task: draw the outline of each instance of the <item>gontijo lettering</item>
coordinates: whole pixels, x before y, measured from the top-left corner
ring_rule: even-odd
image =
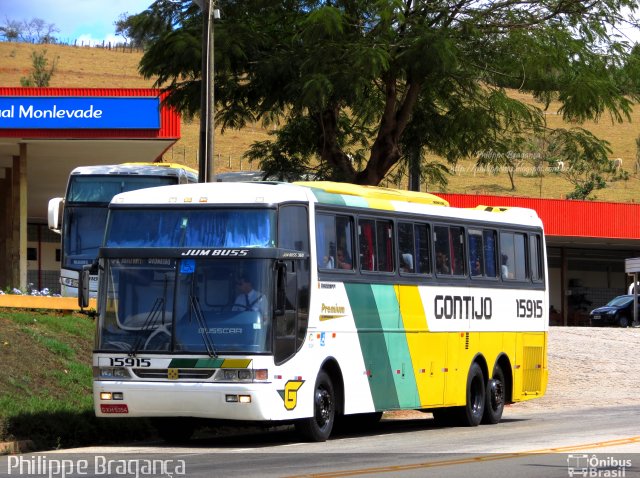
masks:
[[[484,319],[491,320],[492,312],[492,302],[490,297],[458,296],[450,296],[436,295],[434,302],[434,311],[436,319],[475,319],[479,320]]]

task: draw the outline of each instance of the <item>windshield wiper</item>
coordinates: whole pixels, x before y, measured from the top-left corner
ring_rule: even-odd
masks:
[[[163,297],[157,297],[144,322],[136,340],[129,352],[129,356],[135,356],[137,353],[144,339],[142,333],[154,327],[160,317],[163,317],[163,325],[164,323],[164,314],[165,316],[164,305],[165,302]]]
[[[217,358],[217,354],[214,345],[213,341],[209,332],[199,300],[194,294],[190,294],[190,299],[191,309],[195,316],[197,321],[204,344],[207,350],[208,355],[211,357]]]

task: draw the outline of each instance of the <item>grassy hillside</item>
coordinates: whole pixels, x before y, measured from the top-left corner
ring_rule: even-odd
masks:
[[[94,416],[92,400],[92,383],[91,352],[95,328],[93,319],[81,314],[61,315],[53,313],[0,309],[0,417],[0,442],[11,440],[32,440],[38,449],[61,448],[147,436],[151,429],[142,421],[99,420]]]
[[[47,45],[47,56],[50,60],[57,59],[57,68],[51,83],[51,87],[152,87],[153,79],[146,80],[138,74],[137,68],[141,52],[112,51],[95,48],[54,45]],[[525,163],[516,176],[516,190],[512,191],[507,174],[503,172],[496,174],[474,170],[475,160],[460,161],[456,174],[449,178],[450,182],[446,192],[528,196],[535,197],[561,198],[574,188],[558,174],[549,173],[541,178],[533,177]],[[623,158],[623,168],[631,174],[630,180],[611,183],[607,189],[596,193],[599,200],[622,202],[633,202],[640,191],[640,181],[634,169],[636,151],[635,140],[640,134],[640,108],[635,109],[630,123],[615,124],[606,116],[598,123],[592,122],[582,125],[598,136],[610,142],[612,151],[611,158]],[[259,125],[255,124],[240,131],[226,131],[224,135],[216,131],[214,172],[257,168],[240,159],[252,142],[269,138],[268,132]],[[37,45],[0,42],[0,86],[19,86],[21,77],[28,75],[31,65],[31,51],[40,51],[44,47]],[[199,123],[197,119],[192,123],[182,123],[182,138],[165,154],[165,160],[179,162],[197,168],[197,160]],[[552,104],[547,115],[550,126],[577,126],[564,124],[557,112],[559,104]],[[531,102],[530,97],[514,91],[512,95]],[[428,160],[439,160],[436,156]],[[433,193],[439,190],[430,189]]]

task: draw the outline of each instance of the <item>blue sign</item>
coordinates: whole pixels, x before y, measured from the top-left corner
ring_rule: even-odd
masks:
[[[6,97],[0,97],[0,129],[160,129],[160,101],[158,97]]]
[[[195,268],[196,264],[194,259],[184,259],[181,261],[180,272],[182,274],[192,274],[195,272]]]

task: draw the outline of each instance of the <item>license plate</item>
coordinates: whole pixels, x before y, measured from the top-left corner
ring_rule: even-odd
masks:
[[[106,404],[102,404],[100,405],[101,409],[101,412],[107,414],[128,414],[128,406],[125,404],[118,404],[112,405]]]
[[[602,319],[601,318],[601,316],[599,315],[595,315],[594,314],[593,319],[598,320]]]

